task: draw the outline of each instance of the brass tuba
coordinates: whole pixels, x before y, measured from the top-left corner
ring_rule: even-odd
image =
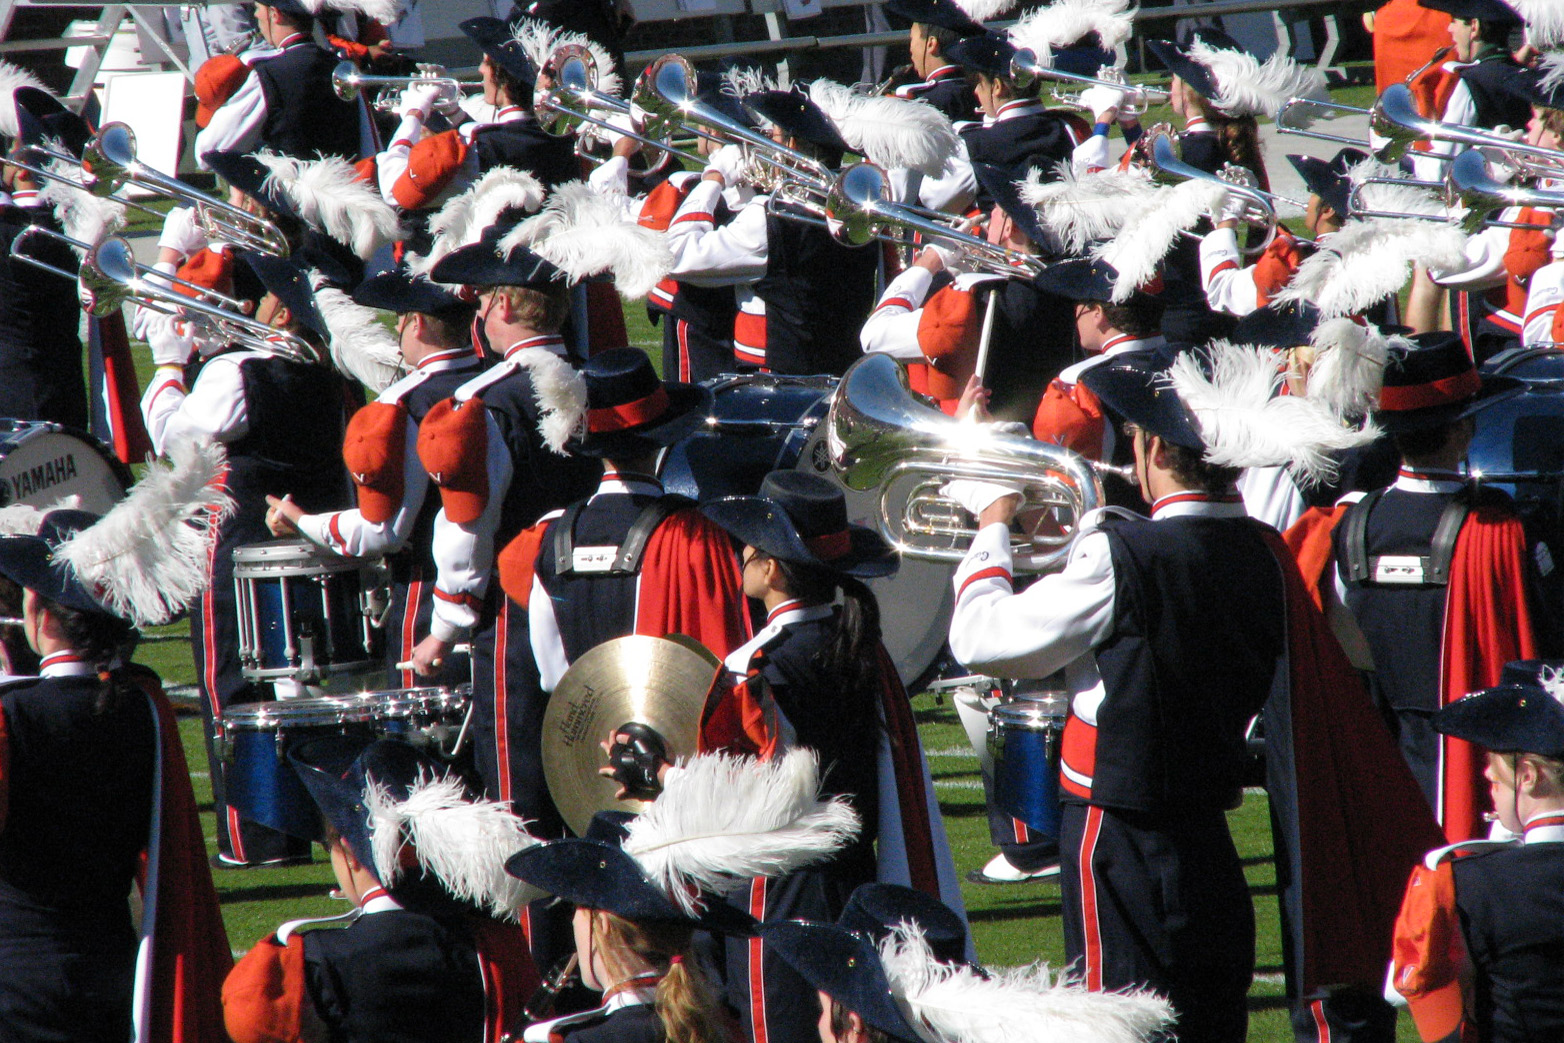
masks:
[[[1017,572],[1042,572],[1062,567],[1080,517],[1103,503],[1102,473],[1123,474],[1123,470],[1095,462],[1062,447],[1021,436],[998,433],[988,426],[961,423],[919,400],[910,392],[905,371],[894,358],[872,353],[850,367],[835,392],[828,412],[825,445],[839,478],[850,490],[880,489],[875,523],[883,535],[906,557],[947,562],[961,561],[977,530],[966,510],[938,493],[943,484],[955,478],[1010,483],[1023,489],[1022,512],[1042,512],[1037,532],[1012,536],[1011,548]]]

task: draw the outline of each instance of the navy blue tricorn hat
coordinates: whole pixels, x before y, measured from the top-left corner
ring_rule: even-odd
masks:
[[[889,575],[900,565],[894,549],[873,529],[849,524],[844,493],[838,486],[821,476],[802,471],[784,470],[771,472],[763,480],[757,496],[724,497],[702,506],[704,514],[733,536],[775,558],[866,578]]]
[[[535,84],[538,76],[538,69],[515,38],[511,28],[503,19],[481,15],[458,23],[458,28],[472,40],[492,62],[501,67],[513,78],[525,84]]]
[[[922,1038],[907,1019],[893,993],[875,945],[868,937],[837,925],[798,921],[778,921],[762,924],[758,931],[767,948],[795,970],[810,986],[826,994],[859,1017],[870,1026],[903,1043],[921,1043]]]
[[[585,455],[614,458],[641,454],[678,441],[699,427],[712,410],[712,391],[697,384],[660,381],[645,351],[629,347],[601,351],[586,361],[580,369],[587,391],[587,431],[575,448]]]
[[[965,36],[979,34],[984,31],[983,25],[970,16],[952,0],[887,0],[883,5],[884,11],[904,19],[908,22],[947,29]]]
[[[67,108],[51,94],[34,87],[24,86],[13,91],[20,141],[29,145],[40,145],[51,139],[59,141],[72,155],[80,158],[84,148],[93,136],[93,130],[86,120]]]
[[[636,859],[623,850],[626,816],[603,812],[595,816],[585,837],[551,841],[519,852],[506,860],[507,873],[581,908],[600,909],[638,923],[681,923],[732,935],[753,936],[757,921],[717,896],[704,896],[701,914],[692,917],[648,877]]]
[[[297,257],[283,258],[248,250],[235,251],[236,258],[244,263],[269,293],[275,295],[290,312],[296,322],[323,337],[329,337],[329,330],[316,305],[308,276],[299,262],[304,259]]]
[[[54,551],[62,543],[102,519],[92,512],[70,509],[60,509],[46,513],[37,535],[11,535],[0,537],[0,573],[17,584],[69,609],[100,615],[112,615],[68,566],[55,560]]]
[[[402,314],[415,313],[437,316],[461,321],[470,318],[476,304],[421,276],[416,276],[404,271],[391,271],[378,274],[357,285],[351,296],[360,306]]]
[[[774,124],[782,129],[788,136],[809,142],[829,152],[841,154],[852,150],[826,113],[805,94],[797,90],[771,90],[757,92],[742,99],[744,105],[757,120]],[[828,160],[829,165],[837,160]]]
[[[986,31],[979,35],[967,36],[952,44],[945,53],[946,59],[968,70],[981,73],[996,79],[1010,80],[1012,76],[1012,60],[1018,51],[1005,34]]]
[[[1168,442],[1202,453],[1206,447],[1193,415],[1163,375],[1173,359],[1169,352],[1159,351],[1129,352],[1092,367],[1082,374],[1081,380],[1110,410]]]
[[[484,286],[513,286],[543,290],[555,286],[568,286],[572,282],[563,271],[525,246],[517,246],[504,255],[498,252],[499,241],[519,222],[515,220],[502,220],[484,230],[479,242],[460,247],[440,259],[429,272],[429,278],[435,282],[451,285]]]
[[[1499,686],[1474,693],[1444,707],[1431,718],[1435,730],[1492,751],[1506,753],[1531,753],[1552,758],[1564,758],[1564,704],[1544,686],[1543,674],[1546,670],[1550,683],[1553,672],[1564,667],[1564,662],[1527,661],[1508,664],[1505,668],[1503,682]]]
[[[1480,374],[1460,337],[1452,332],[1436,332],[1413,335],[1414,350],[1391,351],[1384,373],[1379,406],[1374,415],[1375,422],[1391,435],[1448,425],[1525,391],[1525,383],[1514,378]]]
[[[876,944],[889,935],[898,924],[909,923],[919,927],[937,960],[952,964],[966,962],[968,935],[966,924],[960,915],[938,899],[918,889],[894,883],[870,882],[858,886],[850,895],[837,922],[837,926],[865,937]]]
[[[1208,67],[1190,57],[1189,48],[1196,40],[1213,49],[1241,51],[1247,50],[1230,36],[1218,29],[1201,26],[1191,31],[1181,43],[1165,40],[1147,41],[1146,46],[1167,68],[1170,73],[1182,80],[1204,98],[1214,100],[1221,89]]]
[[[1328,161],[1314,157],[1292,154],[1286,157],[1298,173],[1311,193],[1317,196],[1341,218],[1349,217],[1351,193],[1353,186],[1348,174],[1352,167],[1368,158],[1367,152],[1350,146],[1343,148]]]

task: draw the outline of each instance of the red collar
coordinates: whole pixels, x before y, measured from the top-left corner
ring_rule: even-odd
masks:
[[[1564,812],[1558,812],[1535,818],[1525,823],[1523,830],[1527,833],[1543,827],[1564,827]]]
[[[962,74],[960,67],[956,65],[944,65],[930,72],[927,76],[924,82],[931,85],[943,79],[953,78]]]
[[[285,38],[276,45],[278,50],[284,50],[297,45],[309,42],[309,38],[303,34],[296,32]]]
[[[415,369],[422,369],[435,363],[459,359],[474,355],[469,349],[459,348],[435,353],[425,357],[416,364]]]
[[[564,344],[563,340],[559,335],[540,335],[524,339],[513,344],[504,352],[504,358],[508,360],[522,350],[532,347],[548,347],[556,345],[563,349]]]
[[[1442,469],[1418,469],[1402,464],[1398,471],[1398,477],[1429,482],[1444,481],[1465,482],[1464,476],[1458,472]]]
[[[782,614],[807,607],[798,599],[791,599],[777,606],[768,613],[766,620],[767,625],[771,623]]]
[[[82,656],[77,654],[73,651],[67,650],[52,653],[42,658],[40,664],[40,668],[44,668],[72,663],[82,663],[88,661]]]
[[[1197,491],[1183,491],[1159,498],[1152,506],[1152,518],[1166,508],[1175,504],[1200,502],[1205,503],[1230,504],[1243,502],[1241,496],[1236,492],[1215,495]]]

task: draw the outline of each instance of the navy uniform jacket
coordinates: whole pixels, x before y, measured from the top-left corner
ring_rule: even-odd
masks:
[[[964,71],[959,66],[947,65],[932,72],[926,80],[902,86],[894,92],[895,96],[902,99],[923,101],[942,112],[954,122],[973,120],[977,107],[976,97]]]
[[[359,156],[359,106],[339,98],[332,87],[331,73],[340,60],[334,53],[306,40],[287,46],[279,55],[258,61],[252,68],[266,100],[266,116],[261,132],[261,141],[268,147],[295,157],[313,159],[319,154],[354,160]]]
[[[862,354],[857,335],[873,307],[880,252],[872,246],[850,247],[838,243],[821,227],[771,214],[767,216],[767,266],[764,274],[755,285],[755,292],[766,304],[766,368],[773,373],[802,375],[825,374],[841,375]]]
[[[13,238],[29,225],[38,224],[59,231],[61,227],[48,207],[0,206],[0,415],[18,420],[46,420],[81,429],[88,426],[87,396],[82,367],[82,345],[76,331],[80,308],[75,287],[68,280],[13,259],[10,248]],[[73,252],[62,244],[33,236],[27,247],[30,254],[72,272],[79,263]]]

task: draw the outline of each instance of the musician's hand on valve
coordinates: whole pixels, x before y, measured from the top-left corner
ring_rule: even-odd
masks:
[[[194,347],[194,341],[188,326],[175,315],[154,314],[147,320],[145,336],[155,367],[182,367],[188,362]]]
[[[708,179],[714,174],[720,177],[727,185],[738,183],[747,164],[745,154],[738,144],[727,144],[718,149],[709,157],[705,175]]]
[[[452,644],[432,634],[423,639],[415,646],[411,658],[413,671],[420,676],[432,676],[443,665],[445,658],[451,651]]]
[[[1102,124],[1114,121],[1125,104],[1125,98],[1130,93],[1126,90],[1098,84],[1087,88],[1079,95],[1079,104],[1093,114],[1094,123]]]
[[[1235,193],[1224,191],[1221,197],[1220,204],[1214,208],[1214,215],[1217,226],[1230,228],[1235,226],[1242,221],[1249,207],[1249,201]]]
[[[177,207],[170,210],[165,219],[158,241],[159,250],[170,249],[187,259],[202,251],[208,244],[207,236],[197,220],[194,209],[190,207]]]
[[[609,766],[599,770],[599,774],[620,784],[615,799],[653,799],[662,792],[664,778],[671,765],[664,740],[655,730],[639,722],[630,722],[617,729],[608,740],[600,744],[605,751]]]
[[[980,527],[995,523],[1008,524],[1018,511],[1023,498],[1021,489],[1007,483],[983,481],[974,479],[954,479],[941,486],[940,496],[953,500],[977,518]]]
[[[404,119],[411,115],[416,115],[421,119],[427,119],[442,91],[439,84],[414,82],[403,89],[396,111],[398,117]]]
[[[299,531],[297,523],[304,513],[300,507],[291,499],[291,494],[280,498],[269,495],[265,498],[268,506],[265,518],[268,529],[274,536],[283,537],[298,535]]]
[[[953,275],[963,273],[970,270],[965,254],[958,249],[936,242],[930,242],[922,250],[916,262],[919,266],[926,267],[935,272],[942,270],[950,271]]]

